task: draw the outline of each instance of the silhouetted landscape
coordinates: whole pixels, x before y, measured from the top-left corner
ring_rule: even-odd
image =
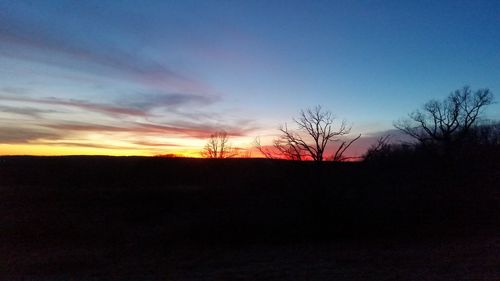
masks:
[[[0,157],[2,230],[1,240],[2,280],[313,280],[495,280],[500,279],[498,221],[500,214],[500,170],[497,149],[467,162],[430,160],[414,151],[394,153],[391,160],[383,159],[361,162],[323,163],[261,159],[198,159],[146,157]]]
[[[381,1],[289,0],[206,0],[130,1],[0,0],[0,281],[165,281],[240,280],[425,281],[500,281],[500,39],[500,0]]]

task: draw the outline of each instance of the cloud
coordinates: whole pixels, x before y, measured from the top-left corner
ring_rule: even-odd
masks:
[[[112,149],[129,149],[132,147],[128,146],[123,146],[113,145],[103,144],[91,143],[83,141],[79,142],[75,141],[71,141],[43,140],[44,141],[39,141],[35,142],[36,144],[47,145],[61,146],[68,147],[80,147],[91,148]]]
[[[134,141],[133,143],[137,145],[143,146],[154,147],[181,147],[181,145],[173,143],[158,142],[148,141]]]
[[[147,93],[145,94],[138,94],[125,96],[115,101],[116,105],[101,103],[95,103],[78,99],[68,99],[49,97],[45,98],[41,98],[10,96],[0,95],[0,100],[29,103],[53,105],[74,107],[94,112],[102,113],[113,116],[122,115],[137,116],[148,117],[150,110],[157,108],[167,108],[172,113],[185,117],[192,117],[193,119],[193,113],[184,113],[177,109],[184,106],[198,106],[196,107],[205,106],[214,103],[217,99],[216,97],[191,94],[155,94]],[[29,111],[30,107],[14,107],[0,106],[0,111],[35,116],[35,112],[41,113],[56,112],[54,111],[33,109],[35,110]],[[199,116],[203,113],[194,113],[194,115]],[[211,116],[214,114],[205,114],[205,116]]]
[[[12,13],[0,11],[0,59],[5,58],[14,68],[8,69],[9,83],[0,86],[16,86],[0,88],[0,113],[2,118],[0,125],[0,142],[19,143],[40,143],[51,145],[101,147],[104,145],[90,143],[94,137],[129,144],[133,147],[149,147],[178,146],[182,149],[183,143],[163,143],[161,136],[166,137],[206,138],[216,131],[224,129],[232,136],[245,136],[255,129],[251,120],[242,120],[232,116],[228,118],[225,112],[213,113],[206,107],[220,101],[220,95],[207,84],[182,69],[189,70],[193,66],[182,61],[182,68],[176,68],[177,63],[172,64],[167,58],[175,57],[174,62],[179,61],[176,55],[169,55],[168,51],[175,48],[161,49],[151,43],[164,44],[165,40],[136,42],[126,33],[111,33],[101,29],[107,26],[92,25],[84,26],[88,19],[69,20],[63,25],[58,24],[52,19],[46,18],[45,12],[34,7]],[[30,72],[31,76],[21,76],[18,72]],[[12,128],[19,124],[17,131]]]
[[[224,129],[214,124],[206,123],[193,123],[184,122],[180,123],[173,123],[169,125],[163,125],[143,123],[136,123],[137,127],[135,129],[143,133],[152,133],[168,135],[186,135],[191,137],[200,138],[207,138],[216,131]],[[243,136],[247,132],[254,129],[252,128],[241,128],[233,126],[227,126],[226,130],[230,136]]]
[[[24,95],[29,93],[30,92],[28,89],[19,87],[2,87],[1,89],[0,87],[0,91],[5,93],[19,95]]]
[[[400,131],[396,129],[390,129],[392,130],[387,130],[375,132],[368,135],[362,135],[360,139],[353,143],[352,145],[346,153],[347,155],[354,156],[362,156],[372,145],[376,144],[380,137],[389,136],[388,143],[394,143],[392,144],[402,143],[413,142],[413,139],[404,134]],[[345,139],[349,140],[349,136]],[[354,136],[349,135],[353,138]]]
[[[31,107],[23,107],[5,106],[1,106],[0,104],[0,112],[9,113],[28,116],[36,118],[41,118],[42,113],[53,113],[58,111],[52,110],[44,110]]]
[[[126,51],[124,46],[103,45],[97,40],[86,41],[67,34],[52,34],[42,27],[26,23],[22,24],[11,19],[5,17],[0,22],[0,40],[2,44],[0,52],[7,56],[34,61],[89,73],[93,75],[111,77],[131,79],[144,85],[151,86],[167,91],[193,92],[208,93],[213,91],[207,84],[187,77],[163,64],[144,56],[137,55],[137,52]]]
[[[397,129],[390,129],[388,130],[387,130],[375,132],[371,134],[364,137],[366,139],[376,140],[381,137],[385,136],[389,136],[389,142],[391,143],[408,142],[412,142],[415,140],[409,136],[405,134],[401,131]]]
[[[184,122],[180,124],[173,123],[166,125],[138,122],[122,122],[122,126],[116,126],[78,122],[54,122],[54,123],[43,125],[39,125],[48,128],[66,132],[70,131],[89,132],[118,132],[129,133],[137,135],[156,135],[168,137],[169,136],[187,136],[197,138],[207,138],[216,131],[221,130],[221,128],[213,124],[197,123],[190,123]],[[243,127],[229,126],[226,131],[232,136],[244,136],[255,128],[250,127]]]
[[[171,94],[173,95],[149,94],[143,101],[126,97],[120,105],[115,105],[96,103],[81,100],[56,98],[37,98],[10,96],[0,96],[0,100],[22,104],[22,106],[0,106],[0,111],[15,114],[21,114],[31,117],[30,123],[38,128],[45,128],[59,133],[52,135],[44,134],[35,129],[33,136],[25,132],[6,139],[10,142],[25,142],[40,138],[59,137],[61,142],[69,136],[75,135],[84,136],[86,132],[109,133],[123,133],[133,136],[149,136],[207,138],[216,131],[223,130],[227,131],[230,136],[244,136],[257,129],[251,119],[238,119],[227,121],[224,125],[219,119],[223,119],[218,115],[211,116],[206,112],[203,118],[198,112],[185,112],[179,109],[186,105],[199,108],[203,105],[212,102],[212,98],[196,95]],[[111,119],[102,119],[96,118],[81,120],[72,115],[71,111],[67,112],[54,109],[38,109],[24,104],[35,104],[54,106],[72,107],[85,110],[91,114],[96,111],[113,118]],[[158,107],[167,108],[166,116],[153,116],[150,111]],[[57,119],[42,118],[42,114],[51,112],[60,113]],[[149,119],[158,119],[155,123]]]
[[[73,99],[47,98],[36,98],[22,97],[0,96],[0,100],[12,101],[21,102],[43,104],[54,105],[67,106],[79,108],[95,112],[98,112],[114,116],[120,115],[141,116],[146,116],[147,112],[138,109],[122,107],[113,106],[113,105],[93,103],[81,100]]]
[[[54,122],[51,124],[40,125],[51,129],[55,129],[61,131],[77,131],[98,132],[127,132],[134,131],[130,128],[114,126],[97,124],[78,122]]]
[[[0,127],[0,143],[5,144],[9,144],[30,143],[41,139],[50,140],[55,140],[59,139],[63,137],[61,133],[52,131],[43,130],[32,128],[25,128],[19,127],[15,128],[9,127]]]
[[[170,94],[160,93],[138,93],[140,94],[131,95],[123,97],[115,102],[118,103],[116,104],[126,107],[134,108],[144,110],[149,110],[160,107],[173,108],[186,105],[193,106],[201,106],[211,104],[218,100],[215,96],[208,96],[193,94],[188,94],[174,93]]]

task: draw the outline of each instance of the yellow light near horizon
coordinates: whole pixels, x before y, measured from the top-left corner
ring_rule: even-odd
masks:
[[[149,137],[144,140],[151,141],[153,145],[142,144],[138,142],[141,138],[132,139],[127,135],[110,138],[109,136],[101,134],[86,134],[84,138],[55,140],[37,140],[36,143],[14,144],[0,144],[0,155],[24,155],[47,156],[74,155],[98,155],[121,156],[155,156],[170,155],[178,157],[182,157],[199,158],[203,157],[201,153],[206,142],[206,139],[186,138],[153,138]],[[248,144],[250,141],[246,138],[236,138],[231,143],[233,147],[239,148],[237,157],[248,157],[247,149],[251,149]],[[165,146],[157,145],[153,143],[165,143]],[[258,153],[252,157],[259,157]]]
[[[137,149],[119,149],[97,148],[90,147],[68,146],[47,145],[29,144],[0,144],[0,155],[28,155],[45,156],[68,155],[99,155],[122,156],[129,156],[133,155],[142,156],[151,156],[155,154],[150,151]]]
[[[160,152],[153,150],[149,150],[146,148],[128,148],[124,149],[120,148],[100,148],[76,146],[67,146],[35,144],[0,144],[0,155],[23,155],[46,156],[78,155],[98,155],[121,156],[148,156],[167,155],[171,154],[180,157],[185,157],[198,158],[202,157],[199,149],[170,149]]]

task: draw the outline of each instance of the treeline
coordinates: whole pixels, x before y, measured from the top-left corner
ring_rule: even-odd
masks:
[[[363,156],[363,161],[393,161],[414,160],[419,159],[423,161],[437,161],[452,162],[463,161],[468,164],[492,161],[498,161],[500,154],[500,122],[491,122],[485,123],[472,127],[466,136],[459,141],[444,145],[443,143],[437,142],[432,142],[422,143],[418,142],[408,143],[390,143],[390,136],[385,136],[378,139],[376,144],[372,145]]]
[[[415,140],[410,143],[390,143],[390,136],[381,137],[376,144],[369,148],[364,157],[368,161],[389,161],[407,159],[418,159],[430,161],[439,161],[445,163],[460,162],[466,165],[481,164],[476,162],[496,161],[500,155],[500,122],[482,119],[482,114],[485,107],[493,103],[493,95],[487,88],[473,92],[467,86],[452,93],[443,101],[430,100],[420,109],[410,113],[408,118],[399,120],[393,125],[401,131]]]
[[[307,160],[317,162],[329,161],[340,162],[355,160],[366,160],[373,161],[377,159],[400,158],[404,155],[408,157],[425,157],[429,156],[445,158],[449,160],[463,161],[474,158],[481,157],[488,151],[498,150],[500,136],[499,121],[484,120],[483,115],[485,109],[494,102],[494,97],[490,89],[481,89],[474,91],[466,86],[451,93],[443,100],[430,100],[419,109],[412,112],[407,117],[394,122],[394,127],[414,141],[403,143],[394,143],[389,136],[381,136],[378,140],[362,157],[355,157],[349,156],[349,148],[361,138],[361,134],[354,137],[348,138],[352,128],[346,120],[338,120],[332,112],[318,105],[312,108],[301,110],[298,117],[292,119],[291,124],[285,123],[279,127],[279,134],[273,139],[271,144],[264,145],[258,136],[254,142],[254,147],[260,154],[269,159],[280,159],[300,161]],[[231,158],[241,154],[241,149],[233,148],[230,143],[231,132],[219,131],[211,135],[201,153],[205,158]]]

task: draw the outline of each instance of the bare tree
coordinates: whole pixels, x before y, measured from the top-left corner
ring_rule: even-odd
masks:
[[[353,139],[349,141],[343,141],[339,147],[337,149],[334,155],[332,160],[335,162],[341,162],[355,158],[355,157],[344,156],[344,154],[351,145],[361,137],[361,134],[358,135],[358,136]]]
[[[274,159],[278,158],[290,160],[303,160],[307,156],[304,151],[300,148],[294,143],[286,139],[281,136],[277,137],[279,138],[273,140],[272,146],[265,147],[261,145],[260,139],[258,136],[254,141],[254,147],[265,157],[269,159]]]
[[[341,122],[336,130],[333,125],[335,119],[333,115],[330,111],[323,110],[321,106],[317,106],[311,109],[301,110],[298,118],[292,119],[297,126],[296,131],[288,128],[287,124],[280,127],[281,136],[273,144],[279,152],[289,157],[289,159],[300,160],[305,158],[309,158],[317,162],[323,162],[325,150],[329,143],[339,141],[339,137],[346,135],[350,132],[351,128],[347,126],[345,120]],[[357,138],[347,143],[343,143],[337,152],[337,159],[340,159],[345,151],[355,140],[359,139],[359,135]]]
[[[422,110],[417,110],[409,114],[409,118],[400,120],[394,123],[394,126],[406,134],[414,138],[424,145],[432,143],[442,143],[445,147],[449,147],[451,143],[463,140],[469,133],[472,127],[475,126],[484,108],[493,103],[493,94],[487,89],[481,89],[474,92],[467,86],[459,90],[452,92],[445,100],[441,101],[431,100],[424,105]]]
[[[260,137],[256,137],[253,144],[256,149],[266,158],[270,159],[274,159],[275,157],[275,153],[269,149],[261,145]]]
[[[229,143],[229,138],[227,132],[223,131],[218,131],[211,135],[208,140],[202,152],[202,156],[206,158],[230,158],[235,156],[236,152],[234,151]]]

